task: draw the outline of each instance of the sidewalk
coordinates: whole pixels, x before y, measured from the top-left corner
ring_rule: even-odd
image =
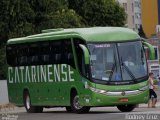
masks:
[[[160,108],[160,86],[158,90],[156,90],[157,96],[157,102],[156,107]],[[139,104],[139,107],[146,107],[144,108],[148,107],[148,104]]]
[[[148,108],[148,104],[139,104],[139,106],[137,107],[142,108],[140,107],[144,108]],[[158,102],[157,100],[156,108],[160,108],[160,99]]]

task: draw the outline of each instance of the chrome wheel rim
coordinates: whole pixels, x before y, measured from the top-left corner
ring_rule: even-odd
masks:
[[[75,96],[73,102],[74,106],[77,110],[82,108],[82,106],[80,104],[79,100],[79,96]]]
[[[26,105],[27,109],[30,109],[30,98],[27,94],[26,99]]]

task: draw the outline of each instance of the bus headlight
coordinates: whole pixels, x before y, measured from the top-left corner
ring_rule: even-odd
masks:
[[[91,87],[89,87],[90,90],[94,92],[102,94],[107,93],[107,91],[105,90],[95,88]]]

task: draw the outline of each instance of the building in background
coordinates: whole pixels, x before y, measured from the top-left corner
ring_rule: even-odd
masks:
[[[117,0],[123,8],[124,8],[127,15],[127,19],[126,24],[128,27],[129,28],[135,30],[138,34],[138,28],[139,30],[141,23],[142,25],[141,20],[141,1],[139,0]]]
[[[156,27],[160,22],[159,23],[160,19],[160,0],[141,0],[142,17],[142,24],[144,32],[149,39],[151,36],[155,36],[156,34]]]

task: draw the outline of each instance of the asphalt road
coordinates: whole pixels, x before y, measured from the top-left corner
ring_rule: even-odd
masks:
[[[0,116],[0,120],[147,120],[160,120],[160,107],[154,108],[141,107],[137,108],[132,112],[124,113],[120,112],[116,107],[101,107],[96,108],[92,108],[89,113],[85,114],[79,114],[71,113],[67,113],[64,108],[59,108],[45,109],[43,113],[26,113],[24,109],[25,108],[16,108],[16,110],[11,110],[11,111],[7,113],[7,112],[2,114],[1,112]]]

